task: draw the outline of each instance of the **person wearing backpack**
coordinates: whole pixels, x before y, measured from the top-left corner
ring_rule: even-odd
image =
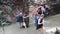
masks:
[[[34,20],[34,25],[37,26],[38,18],[39,20],[40,16],[38,13],[38,16],[36,13]]]

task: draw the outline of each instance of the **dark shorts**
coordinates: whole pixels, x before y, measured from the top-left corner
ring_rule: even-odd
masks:
[[[27,17],[28,18],[24,18],[24,21],[26,25],[26,27],[29,27],[29,18]]]
[[[37,30],[43,27],[43,24],[38,25],[36,26],[36,30]]]

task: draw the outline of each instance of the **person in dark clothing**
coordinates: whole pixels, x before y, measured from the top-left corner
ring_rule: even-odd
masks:
[[[17,17],[17,23],[18,21],[20,25],[20,29],[22,27],[23,23],[23,14],[21,10],[20,12],[17,16],[16,19]]]
[[[19,20],[20,28],[23,24],[23,14],[21,10],[19,16]]]
[[[57,27],[56,30],[55,34],[60,34],[60,31]]]
[[[30,27],[29,26],[29,16],[25,14],[24,17],[24,21],[26,25],[26,28]]]
[[[42,12],[41,8],[42,7],[38,8],[37,12],[39,13],[37,14],[41,14]]]
[[[41,14],[39,19],[38,20],[37,24],[36,29],[38,33],[39,34],[41,33],[41,31],[45,34],[44,23],[44,19],[43,21],[44,15],[45,14]]]

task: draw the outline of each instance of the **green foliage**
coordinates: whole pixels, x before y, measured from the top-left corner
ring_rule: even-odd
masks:
[[[5,7],[9,14],[11,14],[13,10],[12,9],[10,6],[5,6]]]
[[[0,10],[0,14],[2,14],[2,12],[4,11]]]

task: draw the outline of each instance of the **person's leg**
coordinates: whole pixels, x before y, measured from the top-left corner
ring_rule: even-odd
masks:
[[[29,24],[28,26],[28,22],[29,21],[25,20],[26,27],[28,28]]]
[[[29,18],[26,19],[26,25],[28,29],[29,26]]]
[[[29,26],[27,21],[26,24],[27,29]]]
[[[39,34],[41,34],[41,29],[38,29],[37,32]]]
[[[40,32],[41,31],[37,30],[37,33],[40,34]]]
[[[21,27],[21,23],[19,21],[20,29]]]
[[[41,30],[43,33],[44,34],[46,33],[46,31],[44,27],[42,28],[41,29]]]
[[[20,28],[23,26],[23,23],[21,22],[19,22]]]
[[[24,23],[23,21],[23,25],[26,29],[27,28],[26,25],[25,21]]]

